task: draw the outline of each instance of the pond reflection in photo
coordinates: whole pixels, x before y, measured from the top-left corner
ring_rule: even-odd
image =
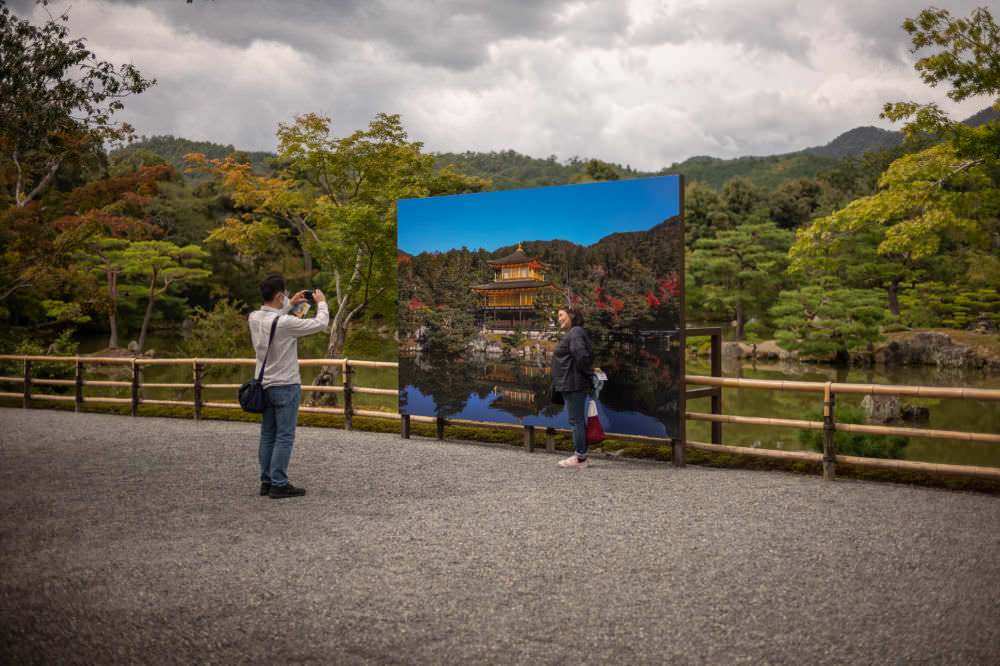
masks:
[[[419,353],[400,357],[400,412],[405,414],[488,422],[562,428],[569,427],[563,406],[549,403],[550,360],[546,355],[531,359],[494,357],[482,353],[450,358]],[[683,371],[679,364],[678,342],[676,334],[664,334],[627,344],[595,345],[596,365],[606,372],[608,380],[598,399],[598,411],[605,432],[664,438],[678,437],[680,412],[678,399]]]

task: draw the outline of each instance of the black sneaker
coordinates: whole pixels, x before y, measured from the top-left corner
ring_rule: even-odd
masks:
[[[267,496],[271,488],[272,487],[270,483],[262,482],[260,488],[260,496]]]
[[[306,490],[303,488],[296,487],[289,483],[283,486],[271,486],[269,492],[269,497],[273,499],[301,496],[306,494]]]

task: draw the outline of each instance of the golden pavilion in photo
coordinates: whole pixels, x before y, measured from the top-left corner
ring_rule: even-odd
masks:
[[[487,284],[475,285],[469,288],[481,296],[479,310],[482,315],[484,324],[498,326],[513,326],[530,324],[531,314],[537,298],[545,291],[557,292],[554,285],[546,280],[545,272],[551,267],[535,258],[527,256],[519,242],[515,252],[507,256],[486,262],[494,269],[494,281]]]

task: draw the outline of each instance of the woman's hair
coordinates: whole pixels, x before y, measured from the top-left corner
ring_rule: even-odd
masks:
[[[286,286],[284,277],[280,275],[270,275],[260,282],[260,286],[263,303],[269,303],[275,298],[277,294],[284,291]]]
[[[562,311],[566,312],[570,319],[572,326],[582,326],[584,322],[584,316],[580,307],[574,304],[571,304],[558,308]]]

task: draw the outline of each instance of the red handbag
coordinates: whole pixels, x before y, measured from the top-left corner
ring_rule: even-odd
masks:
[[[606,439],[606,435],[599,418],[595,400],[588,401],[587,420],[587,442],[588,446],[596,445]]]

